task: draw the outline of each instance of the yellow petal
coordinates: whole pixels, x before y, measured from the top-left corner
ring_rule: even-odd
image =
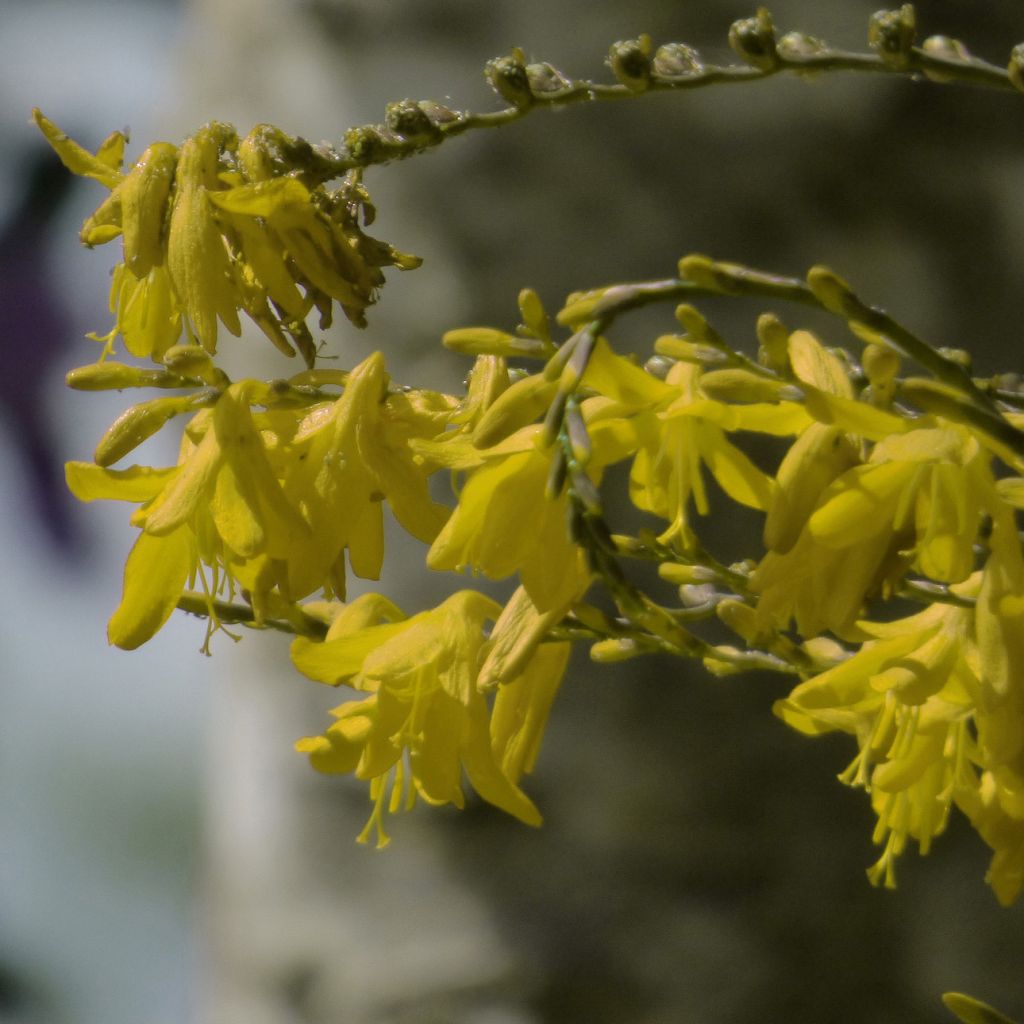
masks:
[[[108,623],[108,638],[110,643],[126,650],[135,649],[152,637],[167,620],[174,609],[195,564],[196,550],[191,531],[186,527],[181,527],[160,538],[141,533],[126,561],[122,601]]]
[[[822,391],[848,398],[853,398],[853,391],[845,366],[839,358],[825,348],[811,332],[799,329],[790,335],[788,346],[790,361],[794,372],[798,379]]]
[[[101,499],[140,502],[152,500],[179,471],[178,466],[158,469],[145,466],[132,466],[122,470],[109,469],[92,463],[78,462],[68,462],[65,466],[65,476],[68,487],[78,500],[85,502]]]
[[[903,463],[884,463],[879,465],[858,466],[848,471],[833,484],[826,493],[824,503],[811,515],[808,524],[811,533],[820,543],[839,548],[848,547],[891,528],[896,504],[909,479],[913,466]]]
[[[32,111],[33,119],[64,164],[72,173],[91,178],[112,189],[120,182],[122,175],[105,160],[93,155],[71,139],[51,121],[44,116],[37,108]]]

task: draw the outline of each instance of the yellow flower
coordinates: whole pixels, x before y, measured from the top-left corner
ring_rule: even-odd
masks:
[[[962,427],[940,421],[938,426],[922,426],[877,442],[867,463],[844,468],[853,458],[837,427],[813,427],[794,444],[779,470],[787,506],[770,506],[765,538],[773,546],[756,571],[752,583],[761,595],[757,613],[763,623],[784,628],[793,618],[806,638],[828,629],[840,636],[855,635],[854,625],[867,596],[883,590],[909,566],[947,584],[963,581],[974,569],[974,545],[983,515],[998,503],[987,451]]]
[[[279,407],[255,414],[250,406],[272,403],[273,389],[259,381],[242,381],[228,387],[211,410],[201,410],[186,427],[177,467],[156,471],[135,467],[122,471],[106,469],[168,419],[188,407],[191,397],[159,399],[131,408],[117,421],[98,449],[96,465],[69,463],[68,482],[79,499],[112,498],[142,503],[131,522],[145,531],[126,570],[125,594],[109,629],[112,644],[135,648],[162,626],[189,579],[198,578],[211,596],[236,585],[246,591],[258,620],[264,616],[271,591],[290,604],[322,588],[329,594],[344,595],[346,548],[354,572],[365,579],[378,577],[383,556],[383,503],[387,501],[401,526],[420,540],[430,543],[446,521],[447,509],[429,498],[426,469],[415,461],[409,439],[443,431],[454,406],[446,397],[415,391],[388,394],[383,358],[377,353],[352,370],[341,398],[307,408]],[[148,563],[163,558],[159,574]],[[208,581],[202,567],[212,570]]]
[[[245,380],[228,388],[211,411],[203,411],[193,419],[183,438],[178,466],[160,471],[136,466],[122,472],[84,463],[70,463],[67,468],[68,485],[79,499],[111,498],[141,503],[131,521],[143,530],[126,564],[123,598],[108,627],[109,642],[129,650],[143,644],[164,624],[189,580],[198,575],[210,597],[237,582],[249,592],[258,616],[273,584],[272,561],[286,559],[308,531],[304,521],[286,499],[248,405],[267,385]],[[209,565],[213,577],[208,582],[201,568]]]
[[[552,500],[545,495],[554,451],[543,446],[543,427],[531,424],[490,448],[476,450],[468,438],[460,445],[440,443],[416,448],[436,459],[447,457],[449,468],[470,470],[455,510],[429,551],[427,565],[436,570],[460,570],[470,568],[496,580],[518,573],[531,600],[541,612],[564,607],[585,590],[590,576],[583,551],[570,540],[568,525],[568,498],[564,492]],[[638,446],[637,426],[626,410],[608,398],[596,397],[583,402],[580,409],[593,447],[587,469],[597,479],[604,467],[629,456]]]
[[[302,420],[288,446],[290,456],[283,468],[285,493],[309,525],[309,535],[288,553],[283,587],[294,600],[306,596],[332,578],[331,590],[344,595],[344,551],[347,547],[353,571],[362,578],[378,579],[383,557],[383,503],[386,499],[402,528],[424,543],[432,542],[446,521],[448,509],[430,499],[426,469],[416,462],[408,441],[413,437],[431,437],[443,430],[452,408],[442,397],[432,401],[427,392],[387,393],[388,380],[382,356],[377,352],[351,371],[343,395],[334,402],[314,407]]]
[[[239,310],[243,310],[284,354],[293,355],[297,349],[311,366],[317,353],[304,318],[316,306],[323,329],[330,324],[333,300],[357,326],[365,326],[365,311],[384,282],[382,267],[413,269],[420,261],[366,235],[361,226],[372,219],[372,205],[358,177],[351,175],[333,192],[317,182],[333,177],[330,157],[272,127],[260,124],[240,143],[232,125],[211,122],[178,147],[155,142],[125,174],[121,170],[125,138],[116,132],[93,155],[73,141],[37,110],[34,120],[70,171],[93,178],[109,189],[111,194],[85,222],[81,237],[86,245],[103,244],[123,234],[124,256],[110,295],[116,326],[104,339],[109,350],[114,334],[121,333],[130,352],[158,359],[178,339],[182,326],[211,353],[216,349],[219,323],[234,335],[240,334]]]
[[[973,666],[972,635],[972,609],[936,604],[919,614],[887,624],[860,622],[861,631],[871,637],[853,656],[801,684],[774,708],[784,722],[810,736],[839,729],[855,736],[861,750],[840,779],[869,790],[878,820],[873,839],[885,848],[879,861],[868,871],[872,882],[894,886],[894,862],[910,838],[917,840],[921,853],[927,853],[932,839],[944,829],[950,808],[978,785],[971,763],[977,753],[968,727],[979,685]]]
[[[537,691],[537,672],[546,676],[545,692],[553,694],[565,662],[559,654],[539,659],[528,668],[508,700],[517,710],[502,710],[496,743],[492,744],[488,702],[476,685],[478,664],[486,640],[484,624],[497,618],[501,607],[479,593],[461,590],[436,608],[406,619],[394,606],[375,595],[365,595],[348,605],[332,624],[324,642],[295,639],[291,654],[296,667],[309,677],[333,685],[345,683],[368,696],[341,705],[333,711],[336,720],[323,735],[299,740],[296,749],[309,755],[313,767],[326,772],[351,773],[370,782],[374,810],[359,839],[365,842],[375,830],[379,847],[388,843],[383,814],[411,807],[419,796],[431,804],[463,806],[462,771],[480,797],[534,827],[542,821],[536,808],[515,783],[535,750],[537,709],[528,695]]]
[[[754,403],[747,405],[729,405],[709,398],[700,391],[701,369],[695,365],[679,361],[670,369],[666,383],[672,387],[674,399],[658,416],[660,423],[637,453],[630,475],[630,493],[633,504],[668,521],[669,526],[660,539],[666,542],[677,540],[685,547],[693,542],[689,522],[691,499],[699,514],[708,515],[710,508],[702,469],[706,468],[731,499],[752,508],[766,510],[773,494],[773,481],[727,438],[725,432],[744,429],[776,434],[792,434],[809,422],[806,413],[793,403]]]
[[[1024,810],[1021,806],[1024,792],[1024,775],[1016,774],[1013,789],[999,783],[996,772],[986,771],[981,774],[978,787],[960,794],[957,803],[981,837],[994,852],[986,877],[1001,905],[1008,906],[1015,902],[1024,887]]]

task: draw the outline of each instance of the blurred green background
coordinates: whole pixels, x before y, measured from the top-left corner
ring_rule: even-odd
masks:
[[[34,104],[86,144],[130,123],[133,156],[156,137],[176,141],[206,120],[271,121],[315,141],[382,117],[385,102],[411,95],[479,110],[496,106],[479,70],[514,44],[574,75],[601,77],[608,44],[640,34],[693,43],[709,60],[728,61],[727,25],[753,11],[730,1],[194,0],[188,3],[0,0],[0,210],[5,308],[0,494],[0,1020],[62,1024],[350,1024],[642,1024],[835,1021],[839,1024],[921,1024],[949,1019],[938,994],[960,988],[1024,1017],[1022,909],[1001,910],[982,882],[987,852],[958,818],[925,861],[906,854],[895,894],[870,889],[863,870],[874,858],[868,800],[834,781],[853,753],[843,737],[809,743],[770,717],[781,682],[757,677],[709,678],[698,666],[653,659],[613,669],[578,659],[559,700],[531,792],[547,818],[537,833],[479,804],[462,814],[423,810],[395,823],[393,846],[383,854],[353,844],[368,809],[362,785],[313,775],[290,743],[321,728],[338,695],[299,680],[275,638],[253,636],[201,658],[202,625],[177,620],[141,653],[108,651],[103,633],[132,535],[124,508],[72,507],[53,468],[66,458],[84,458],[128,397],[65,394],[63,370],[96,357],[85,331],[107,329],[106,286],[114,251],[80,252],[77,227],[101,196],[87,181],[61,196],[26,118]],[[790,79],[534,115],[511,127],[450,142],[434,154],[368,173],[381,237],[427,258],[421,271],[392,279],[366,333],[335,329],[342,366],[384,347],[398,381],[457,389],[467,364],[437,345],[447,327],[516,324],[516,291],[531,284],[553,308],[574,288],[673,274],[677,257],[692,251],[794,274],[823,261],[932,343],[970,348],[981,371],[1019,370],[1024,293],[1016,277],[1024,256],[1024,98],[894,79],[834,76],[811,82]],[[920,35],[954,35],[997,63],[1024,37],[1020,0],[927,0],[917,5]],[[875,0],[791,0],[772,5],[776,24],[861,50]],[[381,587],[409,608],[434,597],[420,549],[395,537]],[[704,310],[736,345],[752,345],[758,304],[707,303]],[[640,352],[673,323],[668,309],[624,323],[612,340]],[[755,534],[722,503],[712,512],[711,541],[725,550]],[[287,372],[259,340],[230,358],[256,358],[260,374]]]

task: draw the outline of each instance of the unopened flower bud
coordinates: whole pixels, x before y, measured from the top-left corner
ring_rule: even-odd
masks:
[[[881,10],[872,15],[869,24],[869,43],[886,65],[896,70],[905,70],[910,64],[915,33],[915,12],[912,4],[904,4],[899,10]]]
[[[716,575],[711,568],[701,565],[688,565],[670,562],[658,564],[658,575],[667,582],[680,586],[711,583],[716,579]]]
[[[168,349],[162,357],[162,361],[167,368],[179,376],[201,380],[212,385],[222,384],[223,372],[215,366],[210,356],[202,346],[194,345],[175,345]]]
[[[705,70],[697,50],[683,43],[668,43],[658,48],[653,59],[651,69],[654,76],[660,79],[670,79],[696,75]]]
[[[659,353],[646,360],[643,369],[654,377],[659,380],[665,380],[669,371],[676,361]]]
[[[845,317],[853,315],[861,307],[848,283],[826,267],[818,265],[812,268],[807,275],[807,282],[812,292],[825,309],[837,315]]]
[[[972,368],[972,357],[970,352],[964,349],[947,347],[939,347],[938,351],[945,359],[956,364],[969,373]]]
[[[565,417],[565,424],[572,455],[577,464],[582,467],[587,465],[592,456],[592,443],[584,421],[577,405],[573,404],[567,407]]]
[[[627,660],[638,655],[642,652],[635,640],[625,637],[607,639],[596,642],[590,647],[590,656],[593,661],[601,663],[611,663]]]
[[[768,73],[778,66],[774,29],[769,11],[760,6],[755,17],[739,20],[733,23],[729,32],[729,43],[733,50],[750,65]]]
[[[432,100],[419,101],[417,105],[430,120],[434,124],[440,126],[464,119],[463,115],[442,104]]]
[[[680,259],[678,266],[678,273],[681,278],[692,282],[699,287],[710,291],[721,292],[727,292],[731,289],[729,279],[717,270],[714,260],[703,254],[691,254]]]
[[[779,400],[782,392],[786,387],[785,382],[739,367],[732,367],[703,373],[700,379],[701,390],[710,398],[722,401],[746,403],[775,402]]]
[[[516,49],[511,56],[492,59],[485,66],[485,76],[490,86],[506,101],[516,108],[530,107],[534,99],[522,52]]]
[[[65,377],[65,384],[74,390],[87,391],[119,390],[136,387],[161,386],[169,382],[170,378],[166,371],[140,368],[109,360],[72,369]]]
[[[1010,81],[1018,91],[1024,92],[1024,42],[1014,47],[1011,53],[1007,68]]]
[[[550,342],[550,320],[537,293],[532,288],[525,288],[520,291],[518,298],[518,305],[523,321],[523,327],[536,337]]]
[[[615,42],[609,50],[608,64],[618,81],[633,92],[644,92],[650,85],[652,68],[650,56],[651,42],[649,35],[644,34],[635,40]]]
[[[98,444],[94,454],[94,462],[103,467],[112,465],[158,431],[168,420],[190,408],[193,403],[192,396],[153,399],[133,406],[123,412],[108,429]]]
[[[784,374],[788,373],[789,365],[788,343],[790,331],[778,317],[770,313],[764,313],[757,319],[756,332],[759,343],[758,360],[760,364],[778,373]]]
[[[496,329],[480,327],[458,329],[446,332],[442,338],[442,344],[447,348],[465,355],[498,355],[508,357],[537,357],[545,355],[547,348],[541,340],[513,335]]]
[[[421,145],[428,145],[440,141],[441,131],[425,111],[414,100],[407,99],[386,105],[385,122],[387,128],[408,141]]]
[[[963,43],[950,37],[941,35],[937,35],[926,38],[921,47],[928,55],[952,62],[967,63],[971,61],[971,54]],[[952,75],[926,69],[925,74],[930,80],[940,83],[946,83],[954,80]]]
[[[779,39],[776,46],[778,55],[784,59],[797,61],[821,55],[828,50],[827,44],[822,40],[802,32],[789,32]]]
[[[758,632],[757,614],[754,608],[740,600],[729,598],[718,602],[715,608],[718,618],[730,629],[750,644]]]
[[[526,68],[527,78],[532,95],[536,98],[551,98],[572,88],[572,82],[552,65],[546,62],[529,64]]]
[[[862,365],[866,375],[873,388],[877,391],[887,392],[891,387],[894,380],[900,369],[901,361],[899,354],[889,346],[874,344],[870,344],[865,347],[862,358]]]
[[[388,141],[379,129],[373,126],[367,125],[349,129],[345,134],[344,141],[346,147],[354,160],[362,164],[370,164],[383,159],[385,151],[389,148]]]

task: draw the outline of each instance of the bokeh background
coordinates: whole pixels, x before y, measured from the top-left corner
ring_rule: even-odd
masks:
[[[958,819],[926,860],[905,855],[897,893],[870,890],[862,871],[874,858],[868,801],[834,781],[852,753],[843,739],[807,742],[770,717],[780,681],[753,677],[712,680],[696,666],[657,660],[595,670],[581,657],[562,692],[532,791],[548,821],[535,833],[478,804],[464,814],[421,811],[395,823],[393,846],[383,854],[353,844],[368,809],[362,786],[314,775],[290,748],[294,738],[320,730],[338,695],[298,679],[274,637],[219,638],[214,659],[201,657],[202,624],[179,616],[144,650],[128,655],[105,647],[104,622],[119,597],[121,564],[133,538],[122,507],[74,507],[62,488],[60,463],[87,455],[129,396],[65,393],[62,372],[96,357],[86,331],[107,331],[106,289],[114,252],[79,250],[77,228],[103,193],[54,170],[26,119],[35,104],[84,143],[130,125],[133,155],[156,137],[177,141],[205,120],[271,121],[313,140],[339,138],[346,126],[380,119],[386,101],[409,96],[492,110],[480,67],[515,44],[578,75],[600,76],[608,43],[649,31],[657,42],[682,39],[725,61],[728,23],[752,11],[728,0],[489,0],[0,0],[0,692],[0,1021],[55,1024],[642,1024],[833,1021],[842,1024],[921,1024],[948,1019],[938,993],[964,989],[1024,1017],[1022,909],[1001,910],[982,883],[987,853]],[[970,347],[981,370],[1019,370],[1024,302],[1024,104],[1020,97],[892,80],[830,78],[814,82],[786,80],[533,116],[498,133],[477,134],[367,176],[380,210],[377,234],[428,258],[421,271],[392,279],[366,333],[341,328],[331,337],[346,365],[383,346],[400,381],[456,388],[467,367],[436,344],[448,326],[515,324],[517,289],[532,284],[552,307],[576,287],[671,274],[678,256],[693,250],[796,274],[823,260],[934,343]],[[956,35],[996,62],[1024,37],[1020,0],[922,0],[920,32]],[[777,0],[775,21],[859,49],[876,0]],[[382,586],[408,606],[433,599],[420,551],[395,539]],[[758,307],[707,304],[717,326],[738,343],[751,340]],[[667,309],[625,327],[615,340],[643,351],[671,323]],[[712,534],[724,548],[748,529],[719,507]],[[268,375],[286,372],[258,340],[248,350]]]

